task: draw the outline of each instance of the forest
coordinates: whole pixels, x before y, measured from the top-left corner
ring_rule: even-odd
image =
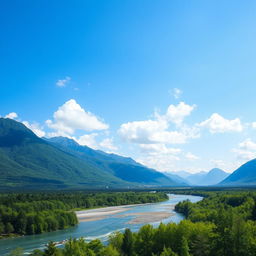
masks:
[[[107,192],[109,193],[97,192],[92,193],[86,192],[65,192],[63,193],[36,193],[0,194],[0,236],[1,238],[14,235],[29,235],[58,230],[70,227],[76,225],[78,221],[74,210],[79,209],[86,209],[98,207],[145,203],[153,203],[163,201],[168,199],[166,193],[161,192],[157,193],[143,192]]]
[[[192,203],[188,201],[184,201],[177,204],[175,210],[185,215],[186,219],[177,224],[173,223],[165,224],[161,224],[156,228],[148,224],[144,226],[137,232],[132,232],[128,228],[122,233],[118,232],[110,236],[108,245],[103,244],[98,240],[94,240],[90,242],[86,242],[83,238],[77,239],[70,238],[65,244],[63,248],[57,248],[53,242],[49,242],[45,251],[36,250],[29,255],[32,256],[131,256],[256,256],[256,191],[190,191],[191,194],[199,194],[204,196],[203,200],[197,203]],[[14,255],[19,255],[22,249],[17,249]]]

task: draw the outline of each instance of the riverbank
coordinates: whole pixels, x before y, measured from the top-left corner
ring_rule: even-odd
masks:
[[[135,207],[145,205],[150,205],[153,203],[147,203],[143,204],[133,204],[116,206],[106,207],[96,208],[92,209],[75,211],[77,217],[79,221],[79,222],[83,222],[100,220],[104,219],[111,216],[111,215],[124,212],[129,210],[133,207]]]
[[[129,228],[134,232],[138,231],[144,224],[151,224],[156,227],[161,222],[166,223],[173,222],[178,223],[185,217],[173,211],[174,205],[181,201],[188,200],[195,203],[203,198],[199,197],[182,195],[169,195],[169,200],[162,202],[156,203],[121,205],[123,206],[114,206],[95,209],[85,210],[85,213],[88,213],[98,211],[103,211],[102,215],[98,215],[99,220],[92,220],[96,214],[90,215],[91,221],[80,221],[77,226],[67,229],[44,233],[36,235],[32,235],[0,240],[0,255],[6,256],[12,250],[18,247],[24,248],[25,254],[32,251],[35,249],[39,249],[43,250],[48,242],[52,241],[59,245],[68,238],[77,238],[84,237],[88,241],[99,239],[106,244],[111,233],[118,231],[122,232],[125,228]],[[137,216],[133,215],[119,216],[127,214],[136,214],[140,219],[135,220]],[[149,216],[144,216],[142,220],[142,213],[145,213]],[[115,213],[114,210],[121,210],[121,212]],[[163,212],[169,212],[169,217]],[[108,217],[105,214],[106,208]],[[151,219],[150,216],[154,216],[155,217]],[[129,222],[133,220],[133,224]]]

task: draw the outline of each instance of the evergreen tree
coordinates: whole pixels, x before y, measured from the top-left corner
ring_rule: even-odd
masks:
[[[8,234],[12,233],[14,230],[14,229],[13,225],[9,222],[7,222],[5,226],[5,233]]]
[[[191,255],[189,253],[189,248],[187,240],[185,237],[182,237],[180,251],[180,256],[187,256]]]
[[[44,252],[44,256],[60,256],[59,250],[58,250],[52,241],[50,241],[47,246],[47,247]]]
[[[133,238],[131,230],[127,228],[124,233],[122,245],[122,251],[124,255],[128,256],[132,256],[133,252]]]
[[[164,246],[164,249],[162,253],[161,252],[160,256],[179,256],[177,254],[173,252],[171,248],[165,248]]]

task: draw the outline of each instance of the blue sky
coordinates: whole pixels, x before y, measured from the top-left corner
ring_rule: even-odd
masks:
[[[23,122],[41,136],[52,136],[61,135],[74,138],[80,143],[107,151],[129,156],[149,166],[162,171],[187,170],[193,172],[218,167],[231,171],[244,162],[256,156],[256,111],[255,107],[256,83],[256,1],[150,1],[118,1],[27,1],[2,1],[0,23],[1,32],[0,49],[0,115],[4,117],[10,113],[17,113],[8,116]]]

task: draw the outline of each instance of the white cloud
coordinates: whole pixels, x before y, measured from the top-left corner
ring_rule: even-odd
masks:
[[[88,134],[80,136],[78,139],[74,137],[72,138],[75,140],[81,145],[83,146],[87,146],[94,149],[98,149],[98,147],[97,143],[95,139],[98,134],[96,133],[91,133],[93,134]]]
[[[246,151],[248,150],[237,149],[233,149],[233,152],[237,154],[237,158],[241,160],[245,160],[246,161],[256,158],[256,152]]]
[[[113,152],[119,149],[113,144],[113,139],[111,138],[107,138],[103,139],[99,144],[99,147],[102,149],[108,150],[108,152]]]
[[[256,151],[256,143],[254,142],[249,138],[244,141],[240,143],[239,144],[239,148],[244,150],[255,151]]]
[[[237,158],[240,160],[244,160],[247,161],[256,158],[256,143],[249,138],[238,144],[238,147],[233,149],[232,152],[236,153]]]
[[[255,129],[256,129],[256,122],[253,122],[252,124],[252,128]]]
[[[213,113],[210,118],[204,121],[199,124],[200,127],[205,127],[209,129],[211,133],[216,133],[235,132],[241,132],[243,129],[243,127],[239,118],[233,119],[234,120],[229,120],[224,118],[220,115],[217,113]]]
[[[164,116],[160,116],[160,118],[164,118],[165,119],[169,122],[172,122],[178,125],[180,125],[183,121],[185,117],[189,116],[196,106],[194,105],[189,105],[183,102],[181,102],[177,105],[170,105],[167,110],[166,114]]]
[[[157,133],[164,131],[168,126],[166,122],[165,121],[151,120],[147,120],[145,121],[139,121],[129,122],[121,125],[121,126],[118,132],[121,137],[130,142],[145,144],[150,143],[150,144],[155,142],[152,136]]]
[[[183,92],[181,92],[183,91],[177,88],[174,88],[171,93],[174,97],[175,99],[179,99]]]
[[[76,130],[91,131],[108,129],[108,125],[106,124],[93,114],[89,112],[84,110],[74,99],[71,99],[57,109],[53,116],[54,120],[47,120],[46,123],[49,128],[56,130],[55,134],[65,136],[74,134]],[[53,134],[55,133],[50,133]]]
[[[180,160],[179,156],[177,156],[181,153],[181,149],[177,148],[170,148],[163,144],[141,144],[140,146],[142,154],[140,158],[136,159],[139,162],[151,168],[153,168],[159,171],[169,171],[173,169],[175,165],[176,162]]]
[[[60,87],[64,87],[71,81],[71,77],[67,76],[66,75],[65,79],[61,79],[57,80],[56,85],[56,86]]]
[[[12,112],[8,114],[4,117],[7,118],[12,119],[16,119],[18,116],[18,114],[14,112]]]
[[[31,124],[27,121],[23,121],[22,123],[28,128],[34,132],[38,137],[44,137],[46,134],[43,129],[38,123],[33,123]]]
[[[167,131],[168,126],[166,122],[162,120],[161,121],[147,120],[145,121],[139,121],[131,122],[124,124],[122,124],[118,132],[121,137],[125,140],[129,142],[141,144],[152,144],[156,143],[175,144],[182,144],[186,143],[189,138],[195,138],[199,136],[196,129],[185,128],[178,131]]]
[[[91,133],[93,134],[87,134],[83,135],[78,138],[72,137],[73,139],[81,145],[83,146],[87,146],[96,150],[99,149],[107,151],[108,153],[112,153],[119,149],[113,143],[113,139],[111,138],[106,138],[104,139],[100,142],[99,143],[96,139],[96,137],[100,135],[96,133]]]
[[[155,120],[136,121],[125,123],[121,125],[118,131],[119,135],[125,140],[129,142],[143,144],[152,144],[156,143],[173,144],[179,144],[186,143],[187,139],[191,138],[195,138],[199,136],[198,129],[186,127],[185,125],[181,126],[184,118],[189,115],[194,108],[194,106],[190,106],[182,102],[176,106],[170,105],[165,115],[155,114]],[[172,122],[179,125],[178,130],[170,130],[169,128],[170,122]]]
[[[199,157],[195,155],[190,152],[189,152],[185,154],[185,156],[187,159],[192,161],[200,159],[199,158]]]

